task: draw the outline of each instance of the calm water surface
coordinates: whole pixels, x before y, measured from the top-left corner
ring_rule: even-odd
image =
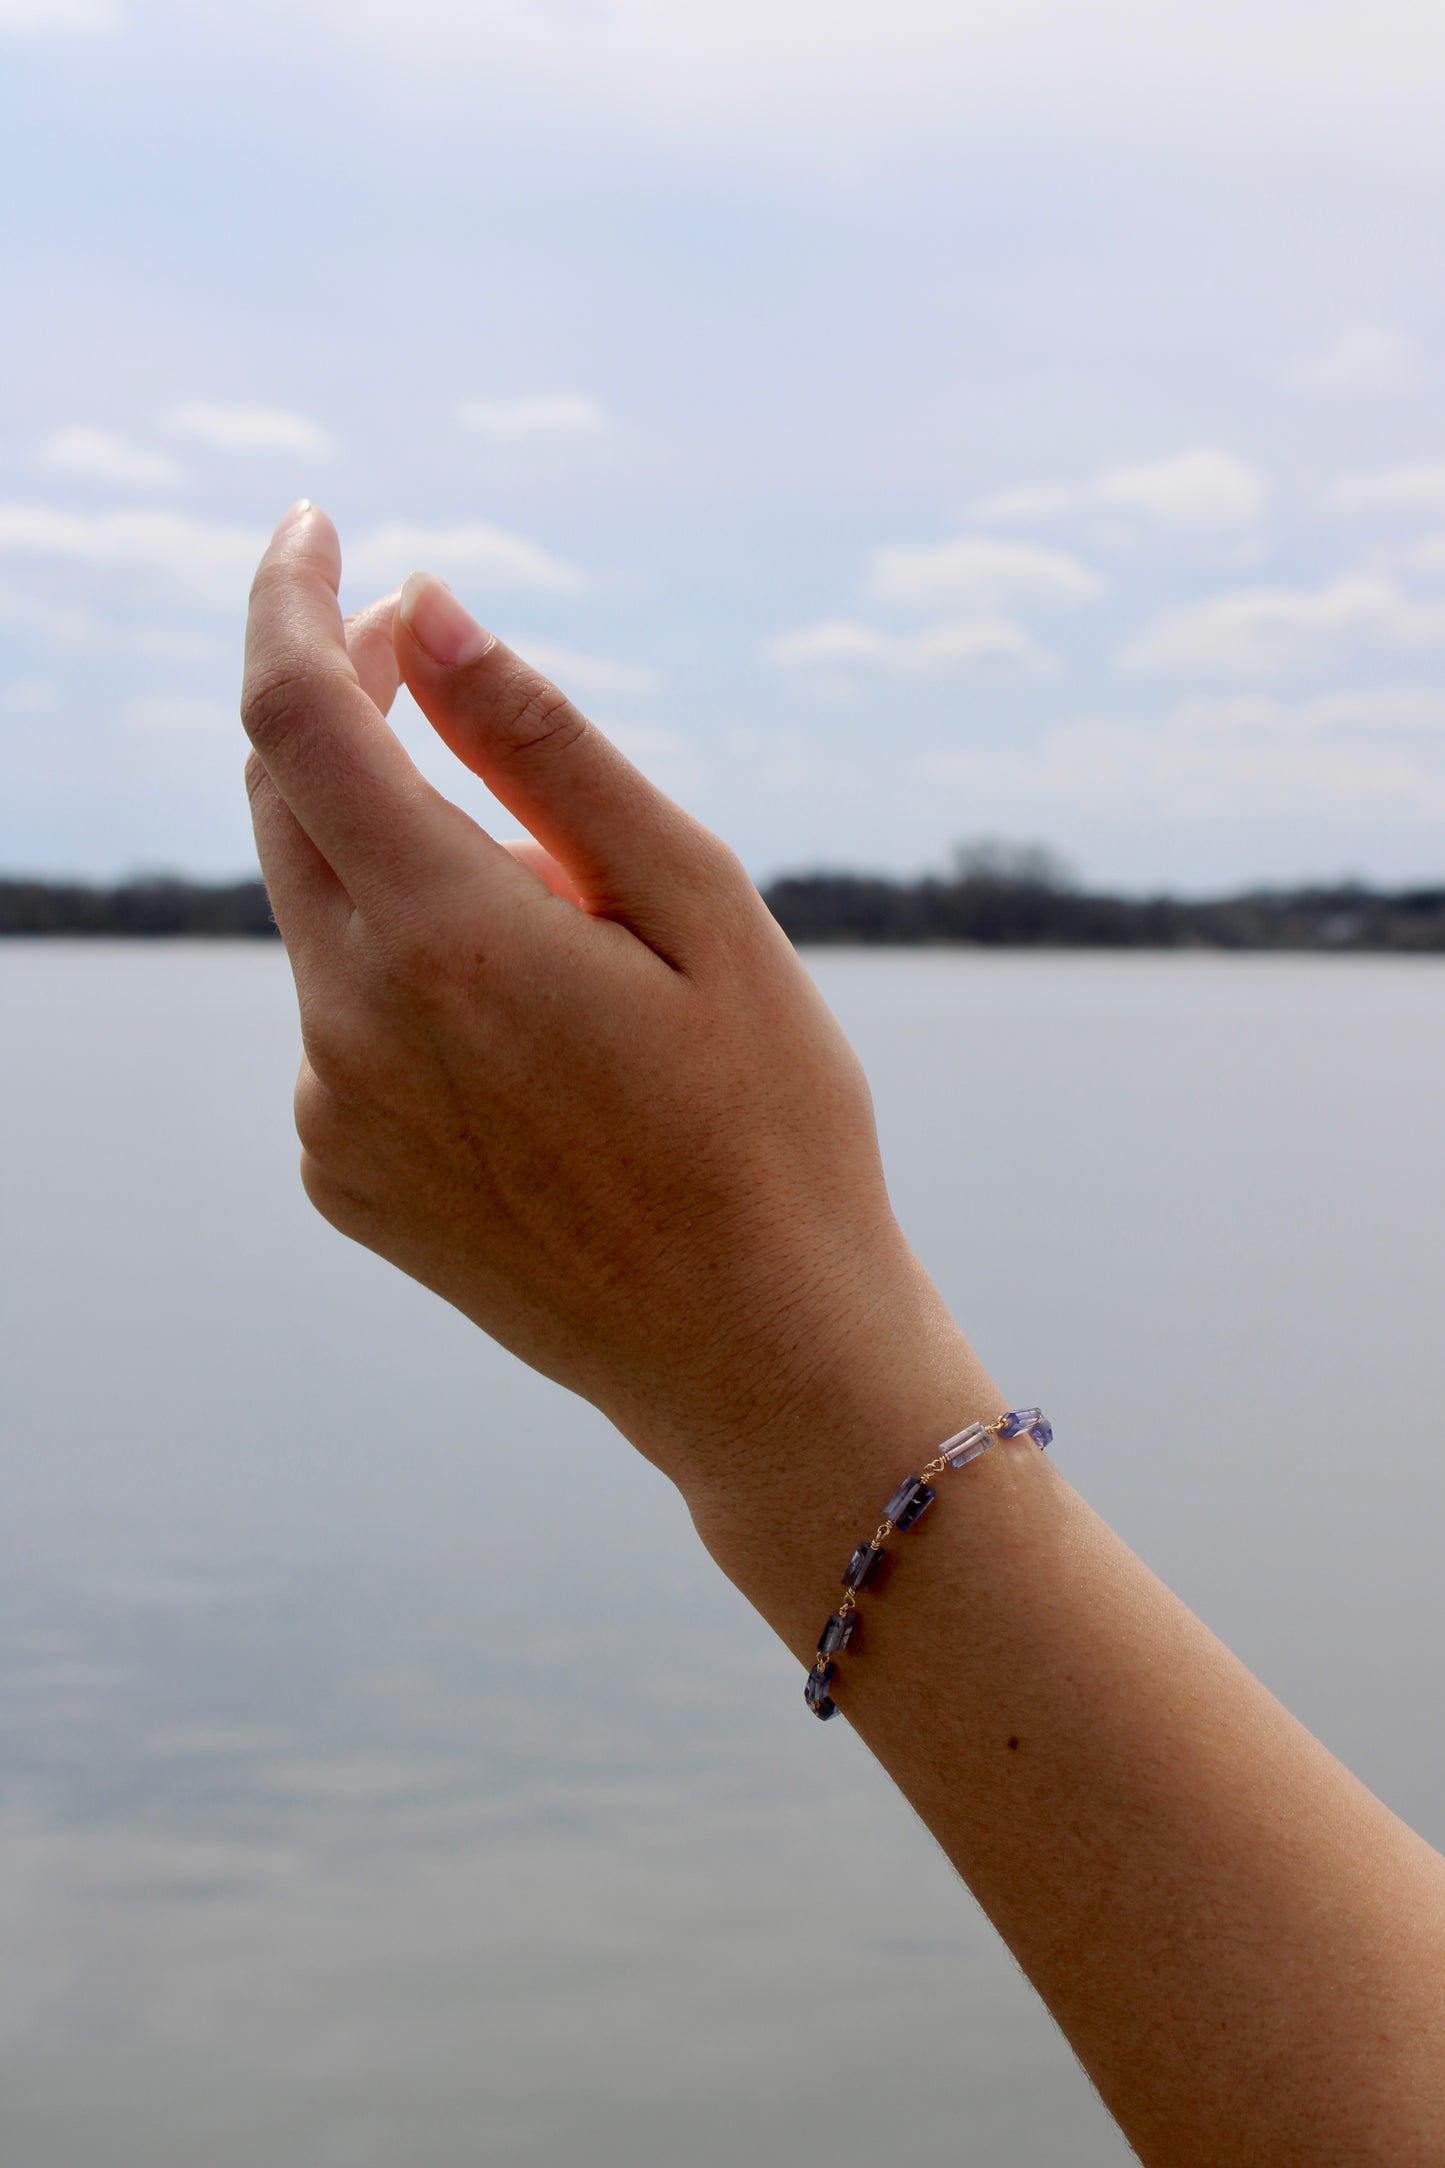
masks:
[[[0,1515],[0,2159],[16,2168],[645,2168],[1114,2167],[1130,2157],[981,1914],[842,1722],[823,1731],[802,1712],[798,1669],[701,1553],[675,1497],[599,1421],[311,1215],[296,1185],[288,1103],[297,1042],[285,959],[270,947],[0,945],[4,1132],[3,1511]],[[1064,1470],[1156,1568],[1399,1813],[1445,1844],[1445,1741],[1439,1713],[1445,1254],[1445,967],[1433,961],[823,954],[810,961],[871,1072],[898,1212],[1005,1389],[1051,1409]]]

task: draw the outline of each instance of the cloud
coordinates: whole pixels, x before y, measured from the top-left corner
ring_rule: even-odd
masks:
[[[307,417],[277,409],[194,402],[182,406],[167,417],[168,428],[223,453],[280,453],[316,457],[328,457],[334,448],[328,434]]]
[[[1445,645],[1445,604],[1415,604],[1385,577],[1361,575],[1338,579],[1316,590],[1250,589],[1164,614],[1124,651],[1120,664],[1127,672],[1214,676],[1269,676],[1288,670],[1326,667],[1345,649],[1364,645],[1399,650]]]
[[[1112,138],[1125,117],[1177,139],[1181,117],[1199,140],[1215,141],[1222,112],[1274,141],[1294,118],[1324,118],[1338,136],[1341,115],[1398,137],[1411,122],[1433,127],[1445,81],[1445,27],[1416,0],[1260,9],[1257,0],[1213,0],[1210,6],[1148,6],[1141,0],[1096,0],[1086,9],[1043,0],[893,0],[886,9],[868,0],[639,0],[413,0],[403,9],[383,0],[245,0],[244,14],[304,23],[369,47],[388,70],[466,80],[483,68],[494,95],[542,96],[562,124],[594,115],[616,136],[641,122],[691,146],[708,137],[753,162],[775,143],[841,156],[840,120],[868,122],[845,147],[847,157],[931,125],[946,130],[981,120],[1007,129],[1021,114],[1052,140],[1087,129]]]
[[[0,554],[32,560],[56,560],[110,572],[162,577],[175,586],[203,600],[239,600],[267,538],[256,531],[212,523],[181,513],[148,509],[105,512],[73,512],[35,504],[0,501]]]
[[[142,655],[152,660],[191,665],[207,665],[225,661],[234,654],[233,646],[188,626],[138,624],[128,618],[123,622],[110,621],[74,604],[55,604],[14,588],[0,586],[0,622],[18,627],[21,635],[66,650],[88,649]]]
[[[639,763],[649,759],[662,760],[691,759],[696,751],[691,741],[678,731],[653,726],[609,723],[605,727],[607,734],[629,758]]]
[[[120,25],[119,9],[109,0],[0,0],[0,33],[37,34],[112,30]]]
[[[595,432],[605,427],[606,416],[599,402],[584,394],[546,394],[503,400],[479,397],[463,402],[458,412],[464,425],[493,438],[505,440],[576,435]]]
[[[527,540],[481,522],[442,528],[398,522],[383,525],[358,539],[346,553],[346,573],[382,591],[398,584],[415,569],[431,569],[447,579],[462,576],[496,588],[575,592],[590,584],[585,572]]]
[[[897,635],[856,620],[829,620],[774,639],[764,648],[764,658],[779,668],[821,671],[865,666],[905,675],[930,675],[960,669],[1021,668],[1038,670],[1048,667],[1048,659],[1021,628],[999,619],[933,627],[915,634]]]
[[[1257,694],[1187,702],[1176,713],[1177,726],[1206,734],[1270,733],[1296,737],[1351,733],[1377,738],[1404,735],[1439,736],[1445,744],[1445,690],[1401,687],[1388,687],[1348,691],[1292,702]]]
[[[92,427],[78,425],[60,429],[42,444],[37,454],[37,464],[50,471],[81,479],[100,481],[120,487],[171,488],[183,486],[185,477],[174,461],[164,453],[138,446],[119,434]]]
[[[211,732],[238,729],[236,709],[221,702],[185,694],[157,694],[132,698],[126,703],[123,712],[125,721],[132,727],[148,731],[179,732]]]
[[[1050,730],[1033,747],[951,749],[923,756],[917,765],[929,780],[966,786],[976,807],[1036,806],[1039,800],[1062,800],[1100,815],[1141,814],[1298,815],[1302,809],[1346,811],[1366,803],[1376,810],[1430,818],[1445,811],[1445,698],[1435,692],[1387,690],[1332,696],[1329,700],[1290,704],[1261,700],[1187,703],[1154,723],[1089,719]]]
[[[887,547],[872,553],[864,586],[874,601],[932,614],[937,620],[916,631],[900,632],[857,618],[832,618],[775,637],[763,649],[764,660],[781,669],[810,673],[814,690],[846,695],[855,692],[859,670],[918,677],[987,670],[1048,671],[1052,660],[1024,629],[1001,613],[1009,603],[1077,601],[1102,592],[1102,582],[1074,556],[1033,544],[966,535],[941,544]]]
[[[1439,573],[1445,570],[1445,532],[1426,537],[1404,552],[1404,560],[1411,568],[1430,573]]]
[[[653,668],[580,652],[549,641],[526,639],[512,643],[530,664],[568,692],[614,696],[646,694],[659,688],[660,674]]]
[[[1291,372],[1291,381],[1303,389],[1326,392],[1388,392],[1407,388],[1419,375],[1419,356],[1413,341],[1402,333],[1389,327],[1362,323],[1342,329],[1318,354],[1297,364]]]
[[[1330,500],[1339,510],[1392,513],[1430,517],[1445,516],[1445,461],[1416,463],[1343,475],[1330,490]]]
[[[46,680],[30,679],[0,687],[0,712],[22,715],[36,715],[54,712],[60,706],[60,692],[56,685]]]
[[[991,612],[1015,602],[1053,603],[1093,599],[1103,592],[1103,581],[1076,557],[1052,548],[982,537],[962,537],[944,543],[888,547],[873,553],[865,586],[872,599],[917,608]]]
[[[1101,472],[1083,484],[1049,484],[1011,490],[989,497],[974,507],[973,518],[985,522],[1027,523],[1047,521],[1074,514],[1097,512],[1134,518],[1147,525],[1189,532],[1219,533],[1250,526],[1261,516],[1265,501],[1265,484],[1256,469],[1238,457],[1215,449],[1204,448],[1152,462],[1121,465]]]
[[[665,728],[606,720],[599,725],[623,754],[663,788],[683,795],[697,789],[706,778],[707,770],[695,744],[679,732]]]
[[[0,556],[84,566],[105,573],[162,579],[197,602],[240,604],[267,539],[260,531],[206,521],[188,514],[150,509],[75,512],[30,503],[0,502]],[[442,528],[390,522],[361,535],[347,553],[347,574],[381,591],[396,585],[414,568],[428,565],[496,588],[571,593],[589,584],[583,571],[526,540],[481,523]],[[0,599],[0,613],[24,623],[26,614],[18,598]],[[624,689],[642,690],[634,674]],[[608,689],[623,689],[614,677]]]

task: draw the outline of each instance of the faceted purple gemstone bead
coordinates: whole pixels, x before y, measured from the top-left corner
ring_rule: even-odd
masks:
[[[949,1467],[955,1471],[964,1468],[990,1449],[994,1442],[993,1434],[980,1423],[973,1423],[948,1444],[945,1456]]]
[[[818,1718],[825,1720],[836,1714],[836,1704],[826,1692],[834,1673],[834,1666],[829,1662],[820,1662],[808,1674],[805,1686],[805,1703]]]
[[[818,1643],[818,1653],[821,1658],[830,1658],[845,1649],[851,1639],[857,1623],[857,1613],[852,1611],[845,1613],[835,1613],[828,1618]]]
[[[1039,1447],[1044,1450],[1053,1442],[1054,1430],[1050,1421],[1041,1415],[1033,1425],[1031,1434]]]
[[[1008,1412],[999,1422],[997,1431],[999,1438],[1011,1438],[1031,1429],[1042,1416],[1042,1410],[1036,1407]]]
[[[905,1532],[912,1527],[935,1499],[937,1493],[916,1474],[904,1480],[883,1509],[885,1519],[892,1522],[897,1530]]]
[[[872,1548],[870,1543],[865,1540],[858,1545],[851,1557],[842,1579],[842,1585],[855,1591],[860,1591],[868,1586],[876,1573],[881,1562],[883,1553]]]

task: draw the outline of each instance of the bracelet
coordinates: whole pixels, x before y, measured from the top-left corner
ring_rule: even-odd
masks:
[[[805,1705],[822,1721],[837,1713],[837,1705],[827,1692],[835,1673],[834,1657],[849,1646],[857,1626],[857,1596],[873,1582],[889,1539],[914,1527],[937,1497],[930,1479],[950,1470],[961,1470],[983,1456],[997,1441],[1028,1435],[1041,1450],[1053,1442],[1053,1428],[1039,1407],[1009,1411],[988,1424],[974,1422],[945,1442],[921,1473],[905,1477],[883,1509],[883,1520],[873,1536],[858,1543],[841,1578],[845,1593],[836,1610],[828,1617],[818,1643],[818,1655],[805,1683]]]

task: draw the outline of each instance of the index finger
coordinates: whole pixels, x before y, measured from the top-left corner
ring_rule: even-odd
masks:
[[[250,738],[281,796],[363,913],[464,870],[474,884],[488,869],[477,857],[494,859],[494,878],[510,885],[526,878],[521,867],[422,777],[360,683],[348,649],[337,597],[341,568],[340,543],[330,520],[304,500],[282,520],[257,570],[248,619],[242,717]]]

